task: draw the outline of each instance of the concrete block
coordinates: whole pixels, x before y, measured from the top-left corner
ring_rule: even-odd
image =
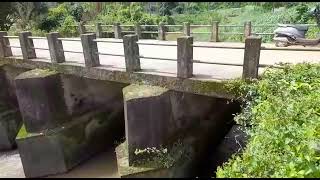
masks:
[[[28,71],[21,74],[15,78],[16,89],[16,93],[22,117],[28,132],[37,132],[45,129],[57,127],[61,123],[66,121],[67,113],[65,103],[63,97],[63,89],[61,84],[60,75],[56,72],[47,70],[35,69],[34,70]]]
[[[123,88],[124,104],[125,116],[126,138],[128,142],[129,154],[129,160],[130,166],[135,157],[134,153],[135,149],[143,149],[149,147],[158,147],[162,144],[166,142],[169,136],[168,131],[168,126],[172,120],[172,116],[170,102],[169,90],[164,88],[154,86],[140,85],[131,85]]]
[[[114,141],[119,140],[119,120],[111,114],[107,112],[91,112],[79,117],[73,118],[68,122],[56,128],[41,132],[42,133],[27,133],[23,125],[20,130],[16,140],[24,170],[26,177],[39,177],[61,173],[64,173],[93,156],[93,155],[106,150],[114,145]]]

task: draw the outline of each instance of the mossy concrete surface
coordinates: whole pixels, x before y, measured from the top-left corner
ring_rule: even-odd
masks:
[[[140,98],[149,97],[158,96],[170,90],[157,86],[144,85],[132,84],[123,89],[124,100],[128,101],[132,99],[136,99]]]
[[[119,119],[110,112],[102,111],[93,112],[87,113],[79,117],[75,117],[68,122],[56,128],[44,130],[38,133],[27,133],[23,127],[22,127],[16,140],[18,147],[24,171],[26,177],[39,177],[66,172],[80,163],[86,160],[95,154],[106,150],[114,145],[114,141],[120,139],[123,134],[119,134],[121,127]]]
[[[36,68],[38,69],[34,69],[23,73],[16,77],[16,79],[20,79],[33,78],[37,78],[46,77],[52,75],[57,74],[59,73],[53,70],[45,69],[40,69]]]
[[[17,58],[10,57],[8,58],[0,58],[0,64],[5,64],[17,67],[24,68],[34,69],[38,68],[43,69],[50,69],[61,73],[94,79],[101,80],[115,81],[117,82],[129,84],[142,84],[147,85],[158,86],[172,90],[210,96],[221,98],[226,98],[231,99],[235,98],[234,92],[228,90],[227,84],[231,82],[228,80],[219,80],[217,79],[207,80],[195,78],[187,78],[187,79],[170,76],[166,76],[154,74],[139,72],[129,73],[124,70],[110,68],[102,66],[101,67],[87,68],[82,64],[68,62],[60,63],[54,63],[42,61],[29,60],[27,61]]]

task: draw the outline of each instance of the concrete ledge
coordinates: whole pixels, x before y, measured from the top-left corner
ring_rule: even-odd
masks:
[[[53,64],[47,60],[35,59],[23,60],[19,58],[10,57],[8,58],[0,58],[0,64],[6,64],[11,65],[17,67],[33,69],[38,68],[49,68],[57,71],[61,73],[79,76],[93,79],[113,81],[130,84],[143,84],[163,87],[172,90],[216,97],[221,98],[226,98],[231,99],[235,97],[234,93],[228,91],[228,87],[226,87],[226,84],[229,84],[229,80],[211,80],[200,78],[191,78],[185,79],[167,75],[159,75],[155,73],[147,73],[142,71],[138,72],[131,73],[125,72],[125,69],[118,69],[110,67],[104,66],[95,67],[91,68],[86,68],[83,64],[66,62],[64,63]]]
[[[27,133],[24,126],[20,130],[16,140],[18,147],[26,178],[27,177],[40,177],[60,173],[64,173],[89,158],[93,155],[106,149],[112,146],[114,141],[120,139],[118,130],[119,130],[118,121],[112,114],[103,112],[93,112],[74,119],[68,123],[64,124],[58,128],[46,130],[39,133]]]

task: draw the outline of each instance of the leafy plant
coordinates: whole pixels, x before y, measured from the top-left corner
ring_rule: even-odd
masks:
[[[295,65],[285,65],[283,69],[268,69],[263,75],[261,80],[248,85],[242,85],[241,89],[245,92],[243,97],[247,102],[242,113],[237,116],[237,121],[247,126],[250,138],[243,154],[236,154],[230,160],[217,170],[217,177],[320,177],[320,153],[319,149],[320,127],[320,110],[319,106],[320,100],[320,64],[313,64],[303,63]]]

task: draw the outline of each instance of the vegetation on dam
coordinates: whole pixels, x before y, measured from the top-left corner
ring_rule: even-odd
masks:
[[[133,24],[137,23],[145,25],[155,25],[161,22],[168,24],[177,24],[182,25],[184,21],[193,24],[210,24],[214,21],[218,21],[222,24],[241,25],[246,21],[251,21],[253,25],[275,25],[278,23],[292,23],[296,24],[311,23],[316,23],[318,19],[309,13],[311,9],[318,6],[316,2],[290,2],[292,3],[284,2],[94,2],[61,2],[57,3],[51,2],[3,2],[7,4],[0,7],[0,30],[7,30],[12,34],[16,34],[21,31],[28,30],[37,36],[45,36],[45,33],[56,31],[65,36],[79,36],[77,24],[82,20],[85,24],[94,25],[98,22],[111,25],[117,22],[124,24]],[[224,41],[236,41],[243,40],[242,35],[238,35],[222,34],[220,39]],[[273,32],[275,27],[254,27],[253,32],[268,33]],[[223,32],[243,32],[243,27],[221,27]],[[318,27],[311,27],[307,35],[308,38],[312,38],[317,37]],[[192,34],[196,39],[204,41],[209,39],[210,34]],[[193,32],[206,32],[211,31],[206,27],[191,28]],[[181,34],[168,34],[168,40],[177,38]],[[263,38],[264,41],[272,41],[272,35],[268,35]],[[169,27],[170,31],[180,31],[181,27]],[[153,31],[157,30],[157,27],[149,27],[146,29]],[[87,26],[88,31],[95,31],[94,27]]]
[[[217,173],[217,177],[272,177],[276,178],[283,177],[320,177],[320,141],[319,143],[320,133],[320,64],[310,64],[304,63],[295,65],[285,65],[283,69],[270,69],[265,72],[260,80],[250,84],[243,83],[240,87],[243,93],[243,100],[245,104],[241,113],[235,118],[237,122],[246,126],[247,132],[250,137],[247,145],[242,153],[234,155],[229,162],[218,168]]]

